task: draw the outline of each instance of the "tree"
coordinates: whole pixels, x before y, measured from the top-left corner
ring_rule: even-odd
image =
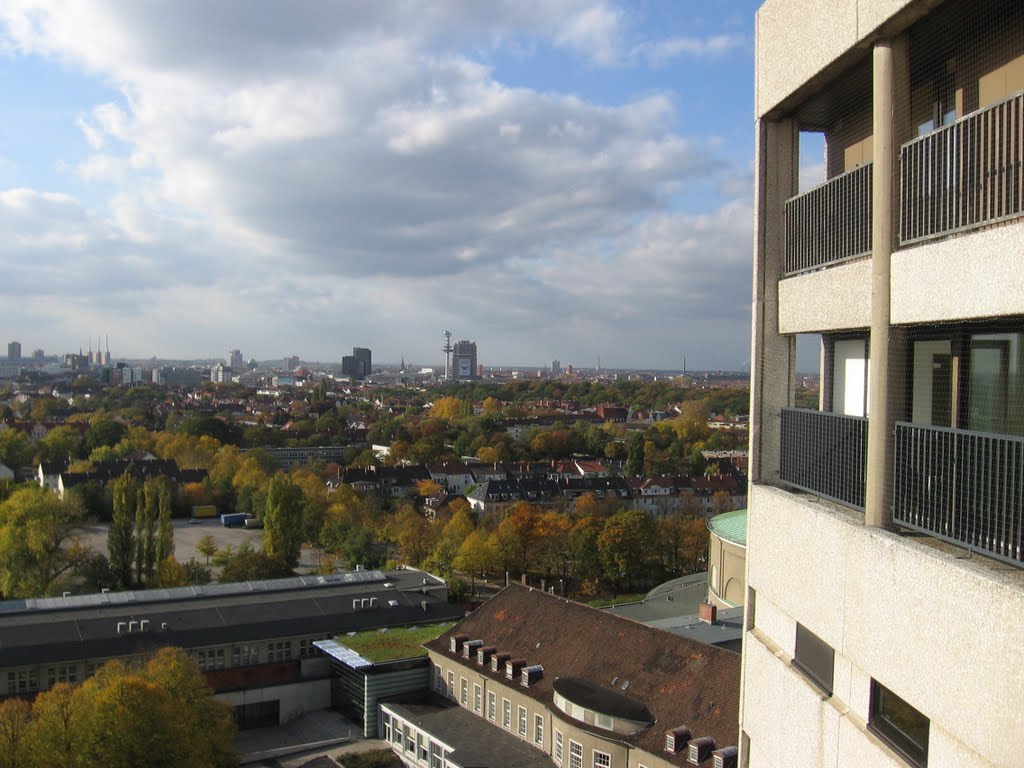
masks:
[[[61,578],[83,559],[84,552],[75,535],[83,517],[80,505],[71,497],[63,501],[47,490],[33,486],[18,489],[0,505],[0,590],[6,598],[37,597],[51,594],[59,590]]]
[[[444,487],[436,481],[431,479],[424,479],[418,481],[416,485],[417,489],[417,495],[426,498],[437,496],[444,492]]]
[[[432,542],[432,532],[430,523],[410,505],[404,504],[400,509],[391,524],[392,530],[391,538],[399,545],[399,553],[403,560],[410,565],[417,567],[421,564],[431,550]]]
[[[268,488],[262,521],[264,525],[263,542],[263,552],[270,557],[280,560],[290,568],[295,568],[298,564],[303,540],[302,489],[283,473],[272,477]]]
[[[122,423],[108,418],[100,418],[93,422],[90,428],[86,433],[83,442],[83,451],[85,455],[89,455],[97,448],[101,446],[115,447],[125,436],[128,430]]]
[[[206,563],[209,564],[210,560],[218,551],[218,547],[212,534],[207,533],[200,538],[196,544],[196,550],[206,557]]]
[[[527,502],[520,502],[507,509],[505,515],[495,531],[495,543],[505,570],[521,574],[530,570],[533,564],[534,546],[536,539],[538,515],[535,507]]]
[[[32,706],[26,701],[17,698],[0,701],[0,768],[18,768],[28,765],[28,755],[29,747],[27,737],[31,726]]]
[[[18,429],[5,429],[0,432],[0,462],[12,469],[16,470],[29,464],[32,458],[33,452],[31,444],[27,436]]]
[[[619,584],[634,578],[636,574],[645,573],[654,545],[654,525],[647,513],[637,509],[629,509],[618,513],[609,519],[598,537],[597,543],[605,577],[614,583]]]
[[[475,595],[475,579],[477,574],[490,570],[496,565],[498,557],[490,537],[486,532],[478,529],[471,532],[461,543],[453,560],[454,568],[471,576],[471,593]]]
[[[626,463],[624,467],[624,472],[627,477],[633,477],[640,476],[643,472],[645,461],[645,439],[642,432],[635,432],[630,436]]]
[[[190,575],[187,569],[172,556],[174,555],[170,555],[158,562],[155,575],[155,586],[162,588],[167,588],[185,586],[190,583]]]
[[[463,400],[452,396],[445,396],[436,400],[430,410],[430,417],[450,421],[460,417],[464,414],[465,404]]]
[[[38,442],[36,446],[37,457],[40,462],[53,463],[59,463],[68,462],[77,455],[78,446],[81,441],[79,434],[69,426],[60,426],[51,430],[42,438]]]
[[[131,474],[126,472],[114,482],[113,493],[113,518],[109,529],[107,542],[110,565],[118,581],[119,587],[126,588],[132,584],[132,567],[134,559],[135,533],[135,519],[139,490],[138,482]]]

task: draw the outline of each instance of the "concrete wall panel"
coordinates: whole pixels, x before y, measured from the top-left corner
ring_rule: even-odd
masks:
[[[870,323],[871,291],[871,259],[862,259],[822,270],[797,275],[780,281],[778,286],[779,326],[782,334],[811,333],[834,330],[866,329]]]

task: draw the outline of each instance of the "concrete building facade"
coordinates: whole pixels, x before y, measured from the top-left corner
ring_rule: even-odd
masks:
[[[1024,6],[1017,0],[767,0],[757,14],[755,246],[749,518],[741,718],[741,766],[1013,766],[1024,753],[1024,630],[1017,618],[1024,609],[1024,493],[1024,356],[1024,175]],[[794,408],[796,335],[821,333],[821,395],[818,409]],[[800,195],[800,144],[810,134],[824,135],[826,183]]]

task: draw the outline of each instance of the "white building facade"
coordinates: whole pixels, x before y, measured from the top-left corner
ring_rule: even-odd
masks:
[[[1024,651],[1024,296],[1024,5],[1017,0],[767,0],[757,15],[755,248],[750,476],[740,764],[746,766],[1015,766],[1024,761]],[[819,408],[795,408],[796,340],[799,334],[821,335]],[[824,137],[826,183],[800,194],[801,140]]]

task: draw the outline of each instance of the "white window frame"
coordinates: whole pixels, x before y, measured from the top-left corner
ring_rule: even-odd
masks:
[[[449,670],[447,674],[448,691],[447,695],[451,700],[455,701],[456,699],[455,678],[454,671]]]
[[[492,722],[496,722],[497,714],[497,700],[495,692],[489,691],[487,695],[487,719]]]
[[[520,736],[527,739],[528,733],[528,713],[527,708],[519,705],[517,715],[517,731]]]
[[[570,739],[569,744],[569,768],[583,768],[583,745],[580,743]]]
[[[482,687],[478,684],[474,684],[474,712],[478,714],[482,714]]]
[[[535,714],[534,723],[534,743],[542,746],[544,738],[544,717],[540,714]]]
[[[594,749],[592,752],[593,768],[612,768],[612,761],[611,754],[609,753]]]
[[[512,713],[512,703],[508,698],[503,698],[502,725],[506,730],[511,731]]]
[[[460,695],[459,702],[461,706],[466,707],[468,706],[468,680],[464,677],[460,677]]]
[[[563,753],[564,749],[562,732],[555,728],[555,741],[553,758],[558,765],[561,765],[563,760]]]

